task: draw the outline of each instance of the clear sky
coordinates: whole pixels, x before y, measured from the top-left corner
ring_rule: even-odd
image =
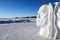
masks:
[[[0,0],[0,18],[7,17],[15,17],[28,16],[33,16],[37,15],[37,12],[40,6],[47,3],[52,2],[52,3],[56,1],[60,1],[58,0]]]

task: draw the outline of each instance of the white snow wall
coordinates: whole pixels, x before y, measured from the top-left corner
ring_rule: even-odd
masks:
[[[39,35],[47,38],[51,38],[56,39],[57,33],[57,29],[59,28],[60,30],[60,3],[59,2],[55,2],[54,4],[53,6],[51,3],[43,5],[39,8],[37,17],[36,21],[36,25],[40,28],[39,33]],[[54,9],[53,7],[55,5]]]

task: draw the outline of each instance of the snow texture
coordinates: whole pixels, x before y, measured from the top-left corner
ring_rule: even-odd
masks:
[[[51,3],[42,5],[39,9],[38,12],[38,14],[36,22],[37,24],[36,25],[40,28],[38,33],[39,33],[40,36],[47,38],[51,38],[56,39],[60,38],[60,37],[58,33],[59,31],[60,33],[60,3],[58,2],[56,2],[56,3],[52,5]],[[55,5],[55,6],[54,7],[54,5]]]

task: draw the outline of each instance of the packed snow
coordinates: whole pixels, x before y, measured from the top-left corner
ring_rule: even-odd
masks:
[[[13,23],[5,24],[7,23],[1,24],[0,25],[0,40],[52,40],[54,39],[50,39],[41,37],[40,36],[38,33],[39,28],[36,26],[36,21],[35,20],[37,19],[33,18],[27,18],[32,22],[25,22]],[[26,19],[25,17],[24,19]],[[21,20],[22,20],[22,19],[21,18]]]

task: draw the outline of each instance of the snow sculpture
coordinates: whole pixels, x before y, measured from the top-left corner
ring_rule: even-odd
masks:
[[[39,8],[37,17],[36,21],[36,25],[40,28],[39,33],[39,35],[47,38],[51,38],[56,39],[57,33],[57,27],[60,28],[60,7],[59,9],[60,5],[58,2],[53,3],[55,4],[51,4],[51,3],[43,5]],[[54,7],[54,5],[55,5],[55,6]],[[58,19],[57,20],[57,18],[58,18]]]

